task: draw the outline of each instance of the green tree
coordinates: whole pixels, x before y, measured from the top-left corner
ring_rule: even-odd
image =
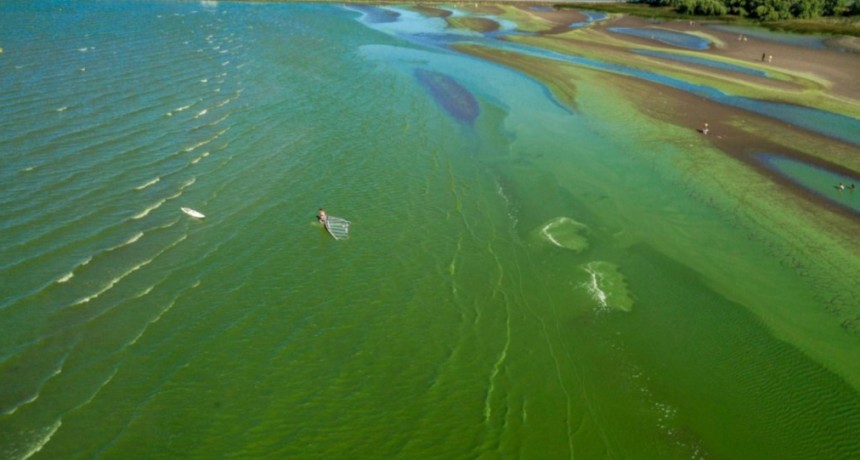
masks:
[[[850,7],[847,0],[823,0],[824,5],[823,14],[825,16],[842,16],[848,14],[850,11]]]
[[[809,19],[822,16],[824,12],[824,0],[799,0],[790,7],[790,10],[792,17],[804,19]]]

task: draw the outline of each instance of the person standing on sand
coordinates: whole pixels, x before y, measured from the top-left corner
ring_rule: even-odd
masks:
[[[701,131],[704,135],[707,135],[709,131],[709,127],[708,123],[704,123],[704,125]]]

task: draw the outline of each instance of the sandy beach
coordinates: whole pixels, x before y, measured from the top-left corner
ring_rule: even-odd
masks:
[[[857,255],[860,251],[860,212],[843,204],[855,192],[838,190],[839,180],[860,184],[860,148],[855,141],[842,140],[773,116],[727,104],[698,92],[627,75],[519,53],[466,45],[456,49],[515,68],[544,83],[560,102],[579,110],[579,88],[603,87],[607,108],[596,108],[593,101],[585,111],[603,110],[610,117],[627,117],[626,113],[611,108],[612,104],[628,105],[660,126],[666,133],[654,142],[674,146],[681,154],[672,162],[685,178],[682,187],[707,206],[746,223],[749,239],[770,242],[771,250],[788,267],[806,277],[806,258],[815,253],[816,263],[833,270],[822,282],[860,271]],[[853,51],[853,39],[830,38],[814,47],[755,37],[754,32],[731,32],[693,21],[656,21],[618,14],[571,29],[570,24],[588,21],[588,16],[574,11],[552,11],[496,4],[477,8],[497,8],[516,18],[517,24],[535,34],[512,35],[509,40],[584,59],[665,76],[680,82],[768,103],[784,104],[784,108],[805,107],[842,115],[849,124],[860,118],[860,88],[855,80],[860,71],[860,53]],[[808,307],[835,317],[845,335],[855,338],[860,330],[860,317],[853,302],[834,297]],[[613,27],[681,32],[706,39],[710,44],[702,50],[685,49],[654,40],[611,31]],[[794,176],[776,169],[766,158],[777,158],[808,169]],[[802,179],[813,170],[829,172],[831,179]],[[729,64],[728,68],[700,64],[702,60]],[[845,376],[856,382],[856,373],[844,368]],[[624,136],[621,127],[606,135]],[[703,270],[707,270],[710,262],[701,260]],[[642,119],[630,114],[632,124]],[[750,69],[758,72],[741,72],[736,69]],[[670,59],[677,55],[688,59]]]
[[[838,104],[845,115],[856,118],[860,111],[860,86],[856,82],[856,75],[860,74],[860,54],[852,50],[856,42],[847,37],[824,41],[827,47],[814,48],[773,41],[722,30],[696,21],[654,21],[627,15],[615,15],[572,31],[569,24],[588,20],[585,15],[575,10],[537,10],[525,5],[515,7],[525,15],[537,18],[542,22],[538,37],[523,41],[578,56],[598,56],[623,65],[696,79],[718,88],[724,86],[729,93],[743,91],[751,97],[815,106],[820,102]],[[767,117],[660,84],[606,75],[614,80],[625,81],[617,86],[642,112],[667,123],[700,132],[707,122],[709,131],[706,142],[764,174],[785,187],[788,192],[800,195],[822,207],[851,220],[857,219],[857,215],[792,185],[790,181],[766,169],[752,155],[757,152],[774,152],[850,176],[860,176],[860,147],[811,132],[806,132]],[[644,59],[633,51],[639,49],[680,53],[723,61],[783,75],[778,79],[707,68],[689,63],[659,59]],[[641,28],[679,32],[706,38],[712,43],[706,50],[688,51],[653,40],[610,32],[613,27]],[[574,81],[556,77],[559,71],[546,69],[539,61],[509,56],[503,61],[549,83],[561,94],[575,95]],[[511,6],[480,4],[475,8],[482,12],[496,14],[503,10],[510,10]],[[493,53],[481,54],[488,59],[494,59]]]

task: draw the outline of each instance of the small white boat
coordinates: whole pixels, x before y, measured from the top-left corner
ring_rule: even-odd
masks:
[[[182,212],[192,217],[201,219],[206,217],[203,213],[202,213],[193,209],[186,207],[181,207]]]
[[[349,235],[349,228],[350,222],[345,219],[333,216],[327,216],[325,222],[325,226],[327,230],[336,240],[347,239]]]

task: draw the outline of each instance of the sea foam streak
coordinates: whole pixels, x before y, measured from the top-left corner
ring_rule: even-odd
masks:
[[[199,142],[198,143],[184,149],[183,152],[190,152],[213,141],[217,139],[228,131],[229,131],[229,127],[217,133],[210,138]]]
[[[131,218],[136,220],[140,219],[148,215],[152,211],[158,208],[166,202],[166,199],[162,199],[146,208]]]
[[[62,424],[61,418],[48,427],[43,430],[44,435],[41,436],[34,445],[30,447],[28,451],[21,457],[21,460],[25,460],[31,457],[40,451],[51,439],[54,434],[55,434]]]
[[[144,234],[141,230],[124,242],[116,246],[110,248],[105,251],[107,252],[113,251],[118,249],[132,244],[138,241]]]
[[[74,273],[77,269],[87,265],[92,260],[93,256],[91,256],[86,259],[77,265],[69,272],[65,275],[55,281],[58,283],[64,283],[69,281],[74,275]]]
[[[194,184],[196,181],[196,177],[193,177],[183,183],[179,190],[182,191]]]
[[[136,187],[135,186],[135,190],[142,190],[147,188],[161,181],[160,177],[157,177],[147,182]]]
[[[593,298],[598,304],[601,309],[606,309],[610,308],[630,312],[634,302],[632,297],[628,290],[625,278],[616,265],[607,262],[595,261],[584,265],[581,268],[589,274],[589,279],[584,285]]]
[[[550,225],[549,224],[540,229],[543,234],[550,242],[559,247],[565,247],[555,239],[548,230],[550,229]]]
[[[102,289],[88,296],[82,298],[71,304],[70,307],[81,305],[90,302],[111,289],[117,284],[125,278],[154,261],[158,257],[170,248],[174,247],[186,239],[188,235],[184,235],[173,243],[167,246],[152,257],[132,267],[125,272],[109,281]]]
[[[193,160],[192,160],[191,164],[196,164],[204,158],[208,156],[209,156],[210,152],[206,151],[208,152],[205,152],[198,157]]]
[[[75,306],[84,304],[90,302],[111,289],[123,279],[136,271],[152,262],[152,258],[133,267],[119,276],[113,279],[101,289],[93,294],[82,298],[70,305],[71,306]]]
[[[20,402],[0,415],[12,415],[20,408],[37,400],[40,394],[42,389],[49,380],[62,373],[63,367],[71,352],[69,350],[57,363],[53,371],[40,382],[39,383],[32,396]]]
[[[590,274],[590,280],[586,284],[587,289],[594,299],[598,302],[600,306],[604,308],[608,307],[607,298],[608,298],[607,293],[600,289],[600,280],[602,276],[599,272],[592,270],[589,266],[584,269]]]

